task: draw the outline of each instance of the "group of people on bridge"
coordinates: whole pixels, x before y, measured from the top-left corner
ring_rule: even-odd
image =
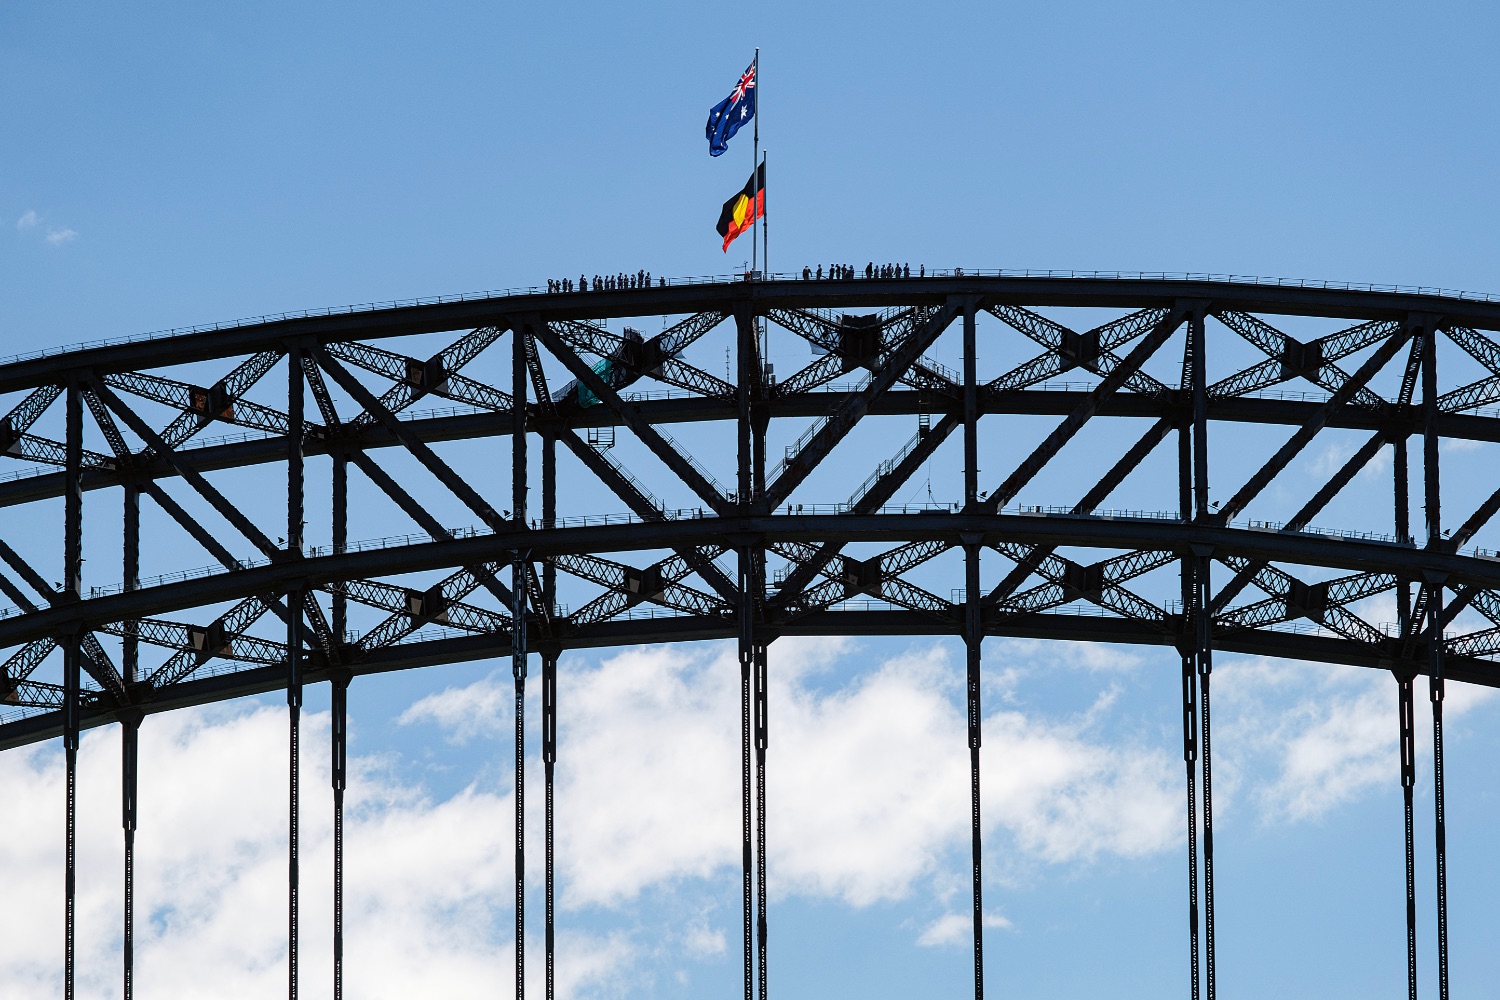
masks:
[[[591,281],[586,275],[580,275],[576,281],[570,278],[547,279],[547,293],[564,293],[576,291],[608,291],[652,288],[652,272],[642,269],[633,274],[623,272],[613,275],[594,275]],[[815,267],[805,266],[801,275],[803,280],[851,280],[859,277],[859,272],[853,265],[831,264],[825,269],[821,264]],[[877,264],[868,261],[862,273],[865,279],[886,278],[908,278],[912,276],[909,264]],[[666,277],[658,277],[658,287],[666,287],[668,283]],[[925,263],[919,266],[918,277],[925,277]]]
[[[580,291],[607,291],[650,288],[652,284],[650,271],[642,269],[633,274],[623,272],[613,275],[593,275],[592,283],[586,275],[580,275],[576,282],[572,278],[548,279],[547,288],[549,293]],[[666,287],[668,280],[664,277],[659,277],[659,287]]]
[[[910,264],[893,264],[878,265],[873,262],[868,262],[864,270],[865,279],[882,278],[911,278]],[[827,269],[826,278],[834,280],[847,280],[856,278],[859,274],[853,266],[839,264],[830,264]],[[815,268],[804,266],[802,273],[802,280],[823,280],[826,274],[821,264]],[[925,265],[919,265],[919,277],[925,277]]]

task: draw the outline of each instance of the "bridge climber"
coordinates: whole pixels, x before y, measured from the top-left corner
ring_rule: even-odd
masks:
[[[769,996],[767,774],[774,763],[769,681],[780,636],[942,634],[964,643],[975,998],[1005,959],[984,956],[981,786],[983,639],[1002,636],[1174,646],[1180,662],[1189,928],[1186,986],[1194,1000],[1217,995],[1211,677],[1215,650],[1365,666],[1392,674],[1405,830],[1407,989],[1416,996],[1415,685],[1424,676],[1432,714],[1437,991],[1449,994],[1443,710],[1447,681],[1500,686],[1500,564],[1474,551],[1500,507],[1500,483],[1483,483],[1477,507],[1441,476],[1441,440],[1500,440],[1500,419],[1482,410],[1500,399],[1500,302],[1445,293],[1159,277],[927,275],[872,277],[654,285],[644,276],[615,288],[492,296],[244,323],[0,364],[0,449],[23,473],[0,482],[0,504],[28,517],[61,508],[61,546],[37,535],[0,537],[0,587],[16,608],[0,618],[0,748],[61,738],[65,761],[64,996],[75,995],[76,757],[83,729],[120,725],[124,835],[123,992],[133,995],[138,733],[153,714],[278,690],[288,702],[288,996],[299,990],[301,704],[307,684],[332,686],[334,996],[343,995],[343,828],[349,697],[368,674],[486,658],[510,658],[514,690],[515,984],[524,994],[526,683],[538,658],[543,776],[545,994],[554,994],[554,774],[568,760],[558,738],[557,678],[570,650],[644,642],[733,640],[740,668],[741,910],[745,998]],[[1086,493],[1035,504],[1040,478],[1087,425],[1111,433],[1115,450]],[[1363,442],[1302,503],[1280,510],[1288,465],[1331,431]],[[118,490],[120,524],[90,512],[91,532],[119,531],[122,583],[84,589],[85,506]],[[394,503],[419,534],[352,545],[349,516],[377,498]],[[203,574],[178,543],[150,548],[155,578],[142,577],[142,500],[218,564]],[[1211,449],[1215,424],[1249,423],[1280,445],[1241,481],[1245,459]],[[955,497],[918,505],[891,503],[915,474],[937,462],[954,475]],[[1338,497],[1357,491],[1370,522],[1334,531],[1314,524]],[[779,382],[768,378],[770,342],[808,344],[811,360]],[[497,447],[511,449],[509,497],[485,496]],[[864,429],[916,416],[917,432],[897,448]],[[1398,620],[1384,629],[1361,616],[1361,601],[1392,597]],[[1354,482],[1389,447],[1390,492]],[[732,381],[688,359],[712,348],[734,358]],[[329,507],[312,510],[305,487],[327,464]],[[608,518],[578,506],[603,490],[629,513]],[[720,443],[696,455],[668,432],[673,424]],[[819,506],[829,479],[862,483],[846,501]],[[1082,310],[1113,317],[1081,331],[1053,317]],[[1277,329],[1284,319],[1330,329],[1303,342]],[[1046,436],[1028,443],[1016,415],[1048,420]],[[211,531],[184,503],[211,507],[230,530]],[[1138,474],[1160,447],[1175,477]],[[575,481],[599,488],[558,490],[560,453]],[[1249,345],[1260,359],[1242,368],[1219,363]],[[472,467],[451,459],[468,441],[484,448]],[[1414,492],[1426,513],[1418,538],[1409,520]],[[482,376],[486,363],[508,361],[508,379]],[[885,449],[871,468],[853,441]],[[1210,496],[1210,458],[1219,481],[1240,484]],[[207,439],[216,424],[241,429],[240,437]],[[1468,512],[1444,522],[1444,494]],[[61,557],[58,586],[37,567]],[[961,357],[958,371],[933,359],[941,349]],[[225,374],[208,387],[192,381],[210,367]],[[1134,510],[1107,507],[1128,486]],[[430,355],[423,339],[458,332]],[[659,315],[660,334],[634,332]]]

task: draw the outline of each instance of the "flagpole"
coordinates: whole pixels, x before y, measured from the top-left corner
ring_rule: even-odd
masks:
[[[755,98],[756,108],[753,117],[754,151],[752,169],[752,206],[759,206],[759,184],[758,167],[760,162],[759,143],[760,89],[758,64],[759,48],[756,47],[752,67],[752,82],[755,89]],[[752,272],[759,269],[757,247],[752,229]]]
[[[768,278],[770,274],[769,263],[768,232],[767,210],[763,200],[761,206],[762,237],[765,242],[762,257],[762,265]],[[761,353],[764,365],[769,366],[769,329],[768,324],[762,326],[762,334]],[[764,171],[768,152],[763,150],[761,157],[760,170]]]

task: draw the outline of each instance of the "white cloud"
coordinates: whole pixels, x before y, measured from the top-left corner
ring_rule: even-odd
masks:
[[[928,947],[952,945],[972,942],[973,917],[972,913],[949,913],[940,917],[925,928],[916,941],[919,946]],[[1011,922],[1002,916],[995,914],[985,914],[982,919],[982,926],[986,928],[1008,929],[1012,926]]]
[[[1258,815],[1265,823],[1315,819],[1381,785],[1394,785],[1398,775],[1396,685],[1389,673],[1365,668],[1237,656],[1214,670],[1215,708],[1223,708],[1224,740],[1217,744],[1235,782],[1251,773],[1259,777],[1250,797]],[[1494,695],[1490,689],[1450,683],[1445,703],[1445,718],[1457,718]],[[1417,744],[1420,757],[1429,755],[1431,744],[1431,721],[1425,677],[1416,679]],[[1419,771],[1419,783],[1427,776]]]
[[[141,995],[243,997],[272,995],[285,988],[286,794],[286,718],[283,710],[192,710],[151,718],[141,729],[141,823],[137,844],[137,979]],[[346,985],[354,996],[503,996],[511,979],[509,795],[472,788],[436,803],[365,758],[355,757],[346,824]],[[54,997],[57,989],[61,911],[61,761],[54,745],[0,754],[0,782],[7,791],[7,809],[0,816],[0,863],[8,898],[29,903],[0,909],[0,976],[7,998]],[[87,734],[79,755],[79,989],[89,996],[118,996],[119,844],[118,739],[112,729]],[[306,997],[328,996],[331,961],[331,823],[325,755],[308,752],[303,757],[302,982]],[[634,953],[627,938],[570,933],[559,941],[559,994],[587,996],[628,969]],[[327,745],[327,715],[311,715],[303,723],[306,747]],[[541,977],[539,956],[528,965]]]
[[[1315,478],[1326,480],[1342,467],[1354,453],[1356,447],[1348,440],[1324,441],[1322,448],[1309,461],[1309,470]]]
[[[1106,673],[1127,673],[1139,667],[1144,660],[1140,654],[1122,646],[1100,643],[1065,642],[1037,639],[990,639],[985,644],[985,671],[988,676],[999,665],[1020,668],[1030,675],[1042,670],[1053,671],[1082,669],[1089,672]],[[1009,683],[1000,686],[1002,690],[1020,679],[1018,675],[1001,673],[1001,678]]]
[[[1474,452],[1482,450],[1486,447],[1486,442],[1463,438],[1445,438],[1440,441],[1440,447],[1443,453],[1452,454],[1461,454]]]
[[[840,685],[824,684],[823,669],[842,652],[846,665],[856,652],[845,643],[782,640],[771,649],[769,698],[768,833],[773,893],[838,899],[854,907],[907,897],[969,851],[968,757],[961,697],[961,672],[936,645],[880,662]],[[649,888],[733,872],[740,864],[739,667],[731,646],[713,648],[661,647],[625,649],[595,665],[565,657],[559,672],[558,814],[569,818],[557,830],[563,904],[572,907],[624,905]],[[983,755],[985,835],[1011,841],[1027,859],[1056,863],[1084,861],[1105,853],[1134,856],[1168,847],[1178,839],[1176,769],[1167,750],[1105,745],[1087,736],[1095,721],[1092,709],[1075,719],[1052,721],[1006,710],[985,718]],[[464,733],[508,727],[510,679],[500,676],[429,698],[418,715]]]
[[[572,654],[560,666],[557,812],[560,996],[591,996],[649,983],[656,963],[721,962],[737,940],[739,843],[739,668],[731,646],[624,649],[599,661]],[[930,915],[910,928],[917,945],[934,947],[967,942],[968,760],[961,707],[961,666],[938,644],[872,662],[846,641],[779,641],[771,650],[769,785],[770,891],[859,907],[907,899]],[[239,997],[276,992],[284,983],[286,717],[280,709],[217,708],[153,716],[142,729],[143,786],[138,881],[138,975],[143,995]],[[346,969],[351,995],[504,995],[509,981],[512,797],[484,753],[475,783],[440,801],[397,775],[395,758],[354,756],[347,829]],[[1117,672],[1099,679],[1094,703],[1065,718],[1042,715],[1003,702],[984,719],[984,824],[988,873],[1174,850],[1180,845],[1181,777],[1175,746],[1101,735],[1119,721]],[[1387,673],[1239,657],[1225,659],[1215,672],[1219,807],[1233,813],[1236,794],[1264,821],[1306,821],[1394,779],[1394,688]],[[0,817],[0,870],[8,896],[29,906],[0,909],[0,976],[10,998],[52,997],[56,989],[60,886],[60,753],[46,746],[0,754],[8,807]],[[80,759],[80,975],[88,995],[118,996],[118,738],[106,730],[87,734]],[[304,755],[303,983],[308,997],[327,995],[331,827],[325,754]],[[457,740],[508,732],[513,688],[504,669],[489,678],[418,701],[401,718],[436,725]],[[1489,692],[1453,684],[1448,715],[1457,719]],[[326,746],[327,717],[305,719],[306,747]],[[540,847],[540,796],[527,822]],[[1111,665],[1106,657],[1082,665],[1081,677]],[[539,897],[540,849],[528,874]],[[986,927],[1009,927],[1005,916],[988,914]]]
[[[56,247],[64,245],[77,239],[78,234],[73,228],[66,228],[48,227],[44,239],[50,245]],[[26,232],[43,224],[43,218],[34,210],[27,210],[16,220],[16,228],[18,232]]]
[[[447,739],[454,744],[466,744],[479,737],[489,737],[498,734],[513,716],[513,690],[491,678],[462,688],[451,687],[418,700],[404,710],[397,720],[399,725],[430,723],[447,730]]]
[[[1085,740],[1082,726],[1050,725],[1015,712],[988,719],[985,730],[987,766],[984,772],[986,811],[999,813],[1000,822],[1014,833],[1021,848],[1049,862],[1089,860],[1103,853],[1140,857],[1176,843],[1179,806],[1175,762],[1166,749],[1108,745]]]
[[[1360,478],[1366,480],[1383,478],[1390,472],[1393,463],[1394,451],[1391,446],[1383,446],[1359,474]]]
[[[727,949],[726,936],[722,929],[710,927],[705,921],[694,924],[687,929],[683,942],[689,953],[700,956],[715,956],[724,954]]]

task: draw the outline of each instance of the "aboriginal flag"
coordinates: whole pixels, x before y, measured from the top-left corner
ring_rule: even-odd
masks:
[[[726,254],[730,243],[741,234],[752,229],[755,222],[765,214],[765,166],[763,162],[741,190],[724,203],[717,226],[717,232],[723,239],[723,250]]]

